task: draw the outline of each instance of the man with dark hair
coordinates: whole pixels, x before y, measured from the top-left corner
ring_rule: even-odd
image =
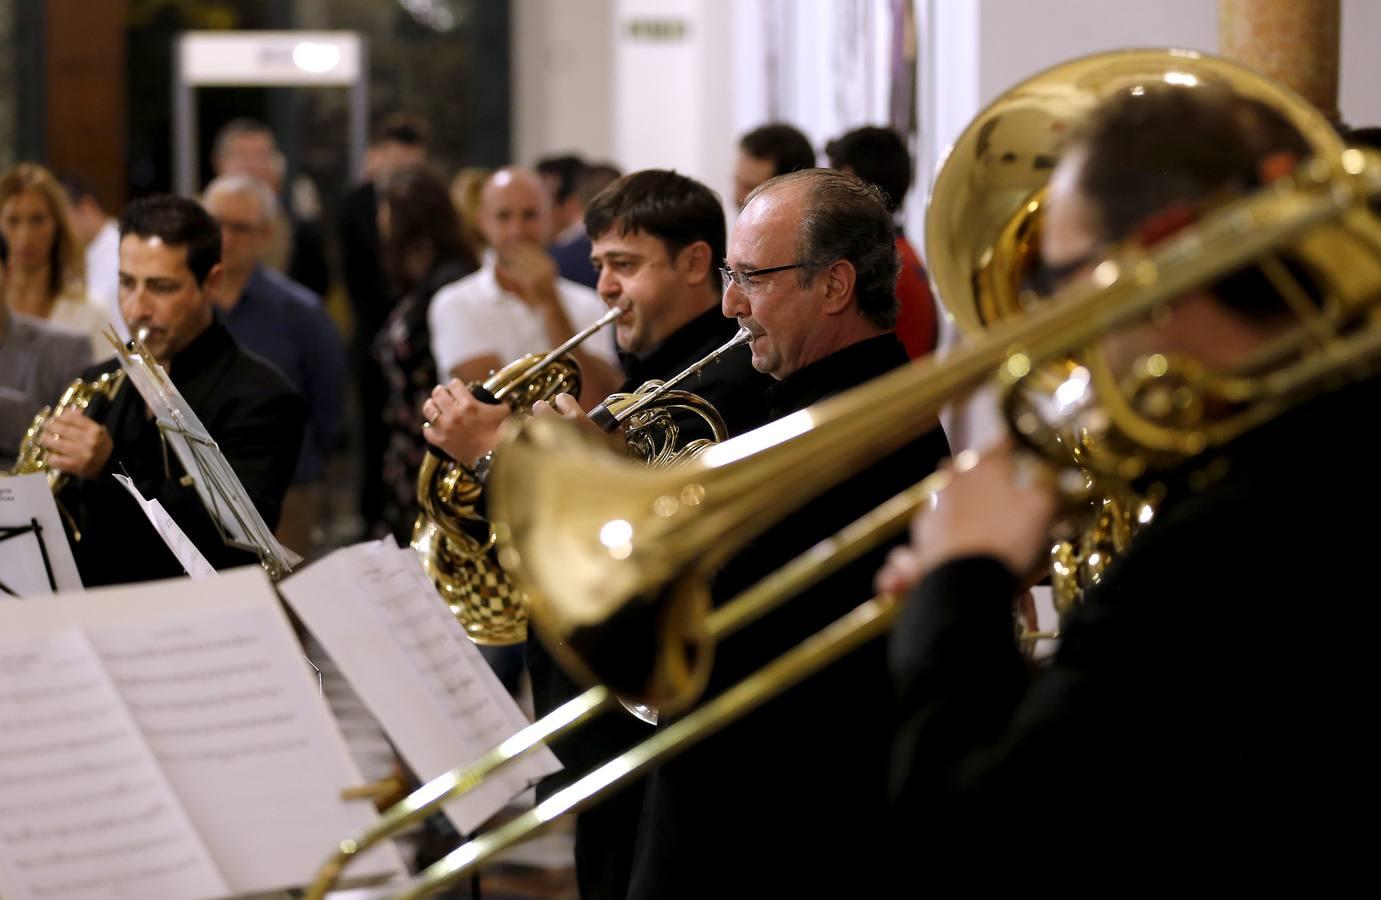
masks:
[[[219,130],[213,142],[212,165],[215,175],[238,174],[250,175],[268,186],[276,196],[286,201],[285,188],[286,162],[278,147],[274,133],[267,125],[255,119],[243,117],[231,120]],[[288,202],[280,204],[265,260],[266,265],[286,275],[324,297],[328,292],[330,275],[325,254],[324,241],[317,223],[297,214]]]
[[[376,411],[384,407],[388,389],[371,347],[394,307],[398,293],[382,267],[382,254],[378,223],[378,188],[396,173],[426,164],[430,129],[423,118],[399,111],[381,121],[365,159],[364,180],[347,194],[342,204],[339,228],[343,275],[354,324],[350,355],[361,418],[359,425],[361,468],[359,503],[367,534],[383,521],[385,475],[383,469],[388,430]]]
[[[1256,389],[1235,387],[1228,402],[1215,386],[1255,374],[1263,384],[1293,337],[1305,341],[1303,316],[1314,292],[1306,275],[1291,291],[1285,273],[1297,252],[1329,255],[1339,234],[1297,234],[1253,264],[1199,283],[1157,309],[1155,317],[1106,335],[1098,342],[1112,381],[1126,384],[1153,359],[1169,367],[1175,417],[1202,408],[1204,421],[1168,427],[1211,437],[1136,483],[1156,502],[1156,513],[1060,624],[1061,644],[1049,666],[1030,669],[1014,640],[1010,613],[1015,597],[1043,566],[1060,503],[1053,486],[1006,445],[991,449],[953,480],[914,524],[914,545],[896,551],[877,581],[882,590],[910,594],[892,630],[891,659],[904,715],[895,748],[893,779],[900,841],[927,850],[951,874],[992,876],[969,865],[997,848],[1020,848],[1017,865],[1074,849],[1105,871],[1156,871],[1156,876],[1239,883],[1303,868],[1310,882],[1368,859],[1354,823],[1374,808],[1375,741],[1362,714],[1375,697],[1372,530],[1330,527],[1380,503],[1370,413],[1377,408],[1378,381],[1336,382],[1294,407],[1281,402],[1267,421],[1228,426],[1224,417]],[[1049,290],[1098,271],[1120,241],[1156,241],[1225,203],[1262,190],[1311,156],[1310,146],[1280,111],[1192,77],[1175,84],[1140,82],[1104,101],[1066,143],[1048,183],[1039,251]],[[1376,260],[1345,257],[1348,276],[1372,283]],[[1047,829],[1030,829],[1032,811],[1059,812]],[[1143,417],[1156,417],[1151,403],[1123,399]],[[1304,489],[1289,486],[1300,472],[1309,472]]]
[[[738,325],[720,313],[721,281],[718,264],[725,254],[725,226],[721,202],[705,185],[669,170],[647,170],[623,176],[598,194],[585,211],[585,225],[593,242],[591,258],[598,275],[598,291],[607,304],[625,306],[628,312],[615,323],[620,360],[629,377],[620,390],[630,392],[649,379],[668,379],[732,338]],[[576,847],[577,874],[583,897],[623,897],[627,888],[642,799],[641,785],[634,784],[577,818]],[[737,349],[678,386],[701,396],[720,412],[732,437],[767,421],[766,391],[772,380],[754,371],[747,352]],[[426,438],[467,463],[495,447],[498,424],[481,421],[482,408],[457,382],[438,390],[422,411],[433,421]],[[649,735],[652,730],[628,716],[605,717],[552,747],[567,768],[538,788],[543,796]],[[556,666],[540,644],[532,640],[527,648],[537,714],[544,714],[576,694],[577,688]],[[574,398],[562,394],[555,401],[556,410],[570,418],[584,418]],[[683,440],[711,437],[703,424],[679,421]],[[548,404],[538,404],[538,414],[550,414]]]
[[[576,220],[557,236],[550,248],[550,253],[556,261],[560,276],[595,289],[598,275],[591,263],[591,242],[583,217],[590,202],[606,187],[620,177],[620,170],[609,164],[597,164],[584,167],[577,177],[573,195],[566,201],[567,205],[574,204],[577,214]]]
[[[729,884],[737,897],[873,897],[887,893],[878,866],[864,864],[885,841],[885,771],[894,719],[883,645],[876,640],[660,767],[648,780],[629,899],[721,896]],[[906,352],[891,330],[896,315],[894,231],[885,200],[876,188],[851,175],[813,168],[769,180],[748,195],[729,242],[722,311],[752,332],[752,365],[776,381],[767,391],[770,420],[781,419],[907,363]],[[937,427],[802,507],[784,525],[759,536],[714,577],[714,603],[724,602],[927,474],[949,453],[944,435]],[[877,549],[717,646],[704,701],[716,696],[865,599],[883,551]],[[743,813],[744,808],[763,809],[771,822]]]
[[[581,157],[573,154],[542,157],[533,167],[546,186],[551,196],[551,243],[556,244],[562,243],[568,229],[580,222],[583,209],[580,205],[577,189],[580,179],[586,168],[586,163]]]
[[[135,200],[120,221],[120,297],[122,314],[132,334],[147,328],[145,344],[210,433],[268,525],[274,526],[301,447],[304,422],[303,400],[273,367],[242,350],[214,316],[212,299],[222,280],[220,228],[204,209],[189,199],[161,195]],[[73,547],[86,586],[176,577],[184,571],[113,474],[127,474],[146,498],[157,499],[213,566],[223,568],[256,562],[253,555],[226,545],[175,455],[164,450],[162,435],[139,393],[126,383],[112,401],[99,398],[84,413],[71,409],[46,428],[42,440],[54,468],[73,476],[59,497],[82,537]],[[119,367],[116,360],[87,369],[81,377],[90,381]]]
[[[748,193],[772,177],[815,167],[816,155],[807,137],[797,129],[785,123],[772,123],[752,129],[740,139],[734,173],[736,205],[743,210]]]
[[[900,307],[895,331],[912,359],[923,357],[935,349],[938,332],[937,312],[929,288],[927,274],[915,250],[903,234],[900,221],[902,207],[912,183],[913,169],[911,156],[901,137],[890,128],[864,127],[849,132],[827,144],[826,151],[831,167],[855,175],[875,185],[885,194],[897,228],[896,247],[901,263],[896,292]]]

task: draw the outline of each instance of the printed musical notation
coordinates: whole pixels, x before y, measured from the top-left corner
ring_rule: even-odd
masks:
[[[410,766],[425,780],[479,757],[529,722],[441,600],[411,551],[381,541],[340,550],[282,583],[279,589],[355,687]],[[447,815],[461,832],[472,831],[535,780],[560,768],[558,760],[544,748],[445,807]],[[412,698],[407,705],[395,702],[400,695]]]
[[[228,894],[229,888],[105,673],[93,648],[79,631],[71,629],[46,637],[0,638],[0,893],[7,898],[59,898],[91,895],[93,886],[137,885],[139,895],[202,897]]]
[[[37,604],[0,604],[0,815],[0,897],[11,898],[212,897],[299,887],[324,849],[377,819],[370,805],[342,800],[342,791],[362,780],[302,664],[300,649],[265,575],[255,567],[195,582],[182,580],[56,596]],[[393,874],[402,868],[394,850],[385,845],[360,860],[360,874]]]

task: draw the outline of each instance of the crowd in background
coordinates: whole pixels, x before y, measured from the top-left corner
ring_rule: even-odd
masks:
[[[344,196],[334,228],[295,211],[304,192],[284,183],[288,165],[269,126],[245,117],[224,123],[211,146],[213,177],[198,199],[220,226],[225,277],[215,291],[216,316],[242,346],[275,366],[307,402],[308,417],[301,452],[278,527],[279,540],[308,557],[363,536],[394,535],[401,543],[410,540],[417,514],[415,475],[426,448],[419,429],[422,404],[433,387],[457,372],[457,362],[481,362],[463,373],[474,378],[511,360],[470,351],[474,320],[444,315],[437,335],[437,303],[447,287],[496,265],[500,278],[556,278],[573,328],[583,327],[602,310],[583,213],[598,194],[622,174],[616,165],[567,153],[539,159],[530,170],[464,168],[448,177],[429,163],[427,122],[400,112],[380,121],[366,154],[363,179]],[[50,172],[38,163],[21,163],[0,178],[0,467],[11,465],[28,424],[87,364],[114,356],[114,341],[131,338],[120,304],[118,211],[105,209],[80,172]],[[882,187],[897,215],[911,185],[912,159],[900,136],[884,128],[861,128],[823,147],[830,167],[856,173]],[[736,201],[772,176],[816,166],[820,155],[797,128],[774,122],[742,136],[734,177]],[[903,306],[897,332],[914,358],[934,349],[936,315],[918,255],[899,230],[897,243],[903,264],[897,290]],[[499,311],[494,329],[517,328]]]

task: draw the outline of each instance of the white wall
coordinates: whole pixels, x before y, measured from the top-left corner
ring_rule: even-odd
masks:
[[[528,165],[546,154],[574,151],[593,159],[614,157],[613,124],[616,118],[613,88],[613,0],[512,0],[513,162]]]
[[[707,183],[725,198],[729,193],[732,158],[726,151],[733,96],[732,0],[614,0],[614,91],[616,115],[613,139],[615,157],[627,172],[647,168],[671,168]],[[661,37],[633,31],[635,24],[675,29],[675,36]]]
[[[1342,29],[1340,71],[1340,110],[1345,121],[1355,126],[1370,125],[1381,125],[1381,54],[1378,50],[1378,39],[1381,35],[1381,4],[1371,0],[1343,0],[1341,25]]]

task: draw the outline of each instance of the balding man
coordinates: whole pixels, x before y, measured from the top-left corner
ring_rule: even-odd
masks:
[[[468,382],[482,381],[490,372],[525,354],[547,352],[602,316],[607,309],[594,291],[559,277],[555,263],[543,247],[550,230],[550,196],[539,176],[530,170],[505,167],[489,178],[482,191],[479,226],[490,246],[480,270],[436,293],[428,315],[438,373]],[[623,379],[617,367],[613,333],[609,330],[592,336],[574,352],[585,374],[581,402],[592,406],[616,389]]]
[[[319,519],[326,460],[337,438],[342,410],[345,361],[343,343],[317,295],[301,284],[263,265],[276,215],[276,200],[271,190],[254,177],[243,175],[223,175],[210,182],[203,195],[203,205],[221,227],[223,276],[213,298],[220,320],[241,345],[275,365],[307,401],[308,423],[291,488],[285,497],[278,539],[296,551],[309,556],[313,548],[312,532]]]
[[[882,641],[873,641],[666,764],[648,780],[629,899],[719,896],[768,897],[876,897],[888,893],[869,858],[883,845],[887,766],[894,709]],[[908,363],[905,349],[895,335],[897,260],[891,216],[881,191],[850,174],[813,169],[773,178],[748,194],[728,245],[722,311],[752,332],[752,366],[777,381],[766,390],[770,419],[782,418]],[[721,603],[929,473],[949,451],[938,425],[896,452],[826,491],[776,528],[761,536],[715,575],[714,602]],[[716,695],[867,599],[883,550],[875,550],[717,646],[705,700]]]

